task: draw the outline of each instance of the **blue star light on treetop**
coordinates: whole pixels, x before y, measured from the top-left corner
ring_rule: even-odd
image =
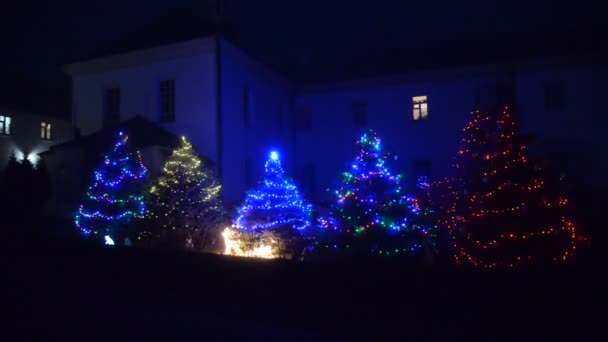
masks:
[[[305,203],[295,184],[284,177],[284,171],[281,166],[279,155],[276,151],[272,151],[269,156],[270,157],[265,164],[265,176],[259,187],[249,192],[242,207],[238,211],[234,224],[238,229],[247,230],[293,228],[299,230],[305,229],[311,225],[310,214],[311,210],[311,206]]]

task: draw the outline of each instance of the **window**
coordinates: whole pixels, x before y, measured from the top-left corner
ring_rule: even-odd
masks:
[[[431,161],[427,160],[416,160],[414,161],[413,162],[413,173],[414,179],[418,179],[419,177],[424,176],[430,177],[431,173]]]
[[[0,135],[10,135],[11,133],[11,117],[9,116],[4,116],[0,115]]]
[[[244,127],[246,128],[250,128],[251,126],[251,96],[249,87],[245,86],[246,87],[243,87],[242,99],[243,103],[243,113]]]
[[[296,125],[297,129],[302,130],[311,130],[312,128],[312,111],[310,106],[302,106],[298,108],[296,121]]]
[[[415,120],[419,120],[428,119],[428,107],[427,96],[416,96],[412,98],[413,106],[413,119]]]
[[[564,108],[563,97],[563,90],[561,84],[557,81],[546,81],[544,84],[544,103],[545,111],[553,111],[560,110]]]
[[[353,121],[354,126],[359,128],[364,127],[367,125],[367,101],[358,100],[357,101],[353,101],[352,105],[352,109]]]
[[[41,122],[40,133],[40,138],[44,140],[50,140],[52,139],[51,130],[52,128],[51,123],[43,122]]]
[[[120,120],[120,88],[109,88],[104,90],[104,106],[103,110],[104,116],[104,125],[110,125],[117,124]]]
[[[253,186],[252,164],[252,163],[250,159],[246,159],[248,160],[245,160],[245,165],[244,169],[245,173],[245,184],[248,189]]]
[[[175,122],[175,80],[171,79],[169,80],[164,80],[160,82],[159,96],[160,100],[160,122]]]
[[[302,171],[302,186],[303,190],[309,195],[313,194],[314,193],[315,183],[315,169],[314,164],[307,164],[303,166]]]
[[[282,130],[284,125],[284,122],[283,105],[280,101],[277,108],[278,116],[277,118],[279,130]]]

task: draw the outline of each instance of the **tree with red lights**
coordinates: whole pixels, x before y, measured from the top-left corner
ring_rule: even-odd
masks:
[[[453,165],[457,174],[448,186],[450,203],[447,208],[446,222],[452,238],[455,261],[459,264],[469,264],[485,268],[502,267],[514,267],[533,261],[566,261],[572,256],[580,239],[575,226],[566,216],[564,210],[568,200],[544,182],[541,170],[527,159],[527,147],[518,133],[518,128],[509,108],[505,107],[495,118],[479,111],[472,112],[464,129],[460,149]]]

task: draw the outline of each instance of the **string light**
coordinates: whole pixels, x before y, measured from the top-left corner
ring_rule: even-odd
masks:
[[[140,152],[133,153],[127,144],[129,136],[119,130],[117,140],[111,152],[104,157],[101,167],[95,171],[93,184],[89,186],[85,194],[83,203],[79,207],[75,217],[75,225],[84,235],[98,235],[104,233],[116,234],[118,229],[125,226],[130,220],[143,218],[146,211],[143,195],[140,191],[144,180],[147,175],[147,170],[142,161]],[[105,242],[112,241],[110,235],[104,235]]]
[[[230,235],[239,234],[238,239],[244,246],[241,254],[247,254],[264,246],[268,246],[269,242],[260,242],[263,233],[273,233],[273,237],[264,240],[273,240],[284,245],[288,245],[301,237],[301,232],[311,226],[311,205],[305,203],[296,186],[289,180],[285,178],[284,171],[281,166],[279,154],[273,150],[265,164],[265,176],[259,187],[250,191],[247,195],[243,205],[238,210],[233,223],[236,230]],[[282,254],[273,247],[273,255]],[[271,245],[276,247],[276,243]]]
[[[437,227],[432,224],[421,224],[432,211],[428,208],[421,208],[419,200],[407,194],[401,183],[402,175],[393,175],[385,165],[388,155],[382,151],[382,142],[376,133],[371,130],[361,136],[357,142],[358,153],[349,170],[343,173],[341,181],[335,193],[336,200],[330,217],[320,219],[319,225],[324,228],[329,228],[344,235],[345,242],[326,244],[327,248],[349,248],[354,245],[381,255],[409,254],[417,252],[425,246],[435,246],[435,240]],[[363,246],[356,240],[368,240],[368,246]],[[423,188],[429,180],[423,179]],[[323,243],[317,246],[324,247]]]
[[[225,221],[225,213],[223,204],[220,197],[221,191],[221,185],[209,167],[203,164],[201,160],[197,155],[192,145],[186,138],[182,136],[180,147],[174,151],[164,164],[161,174],[152,185],[149,190],[150,198],[150,209],[148,213],[149,218],[155,223],[154,227],[143,232],[139,238],[150,236],[158,237],[163,232],[176,235],[188,247],[204,248],[210,238],[210,233],[217,230]]]
[[[559,196],[551,200],[546,198],[547,191],[544,181],[540,179],[539,170],[531,166],[526,155],[527,147],[520,142],[517,133],[517,125],[506,105],[497,119],[479,111],[472,112],[469,120],[463,131],[462,141],[453,165],[457,172],[457,177],[433,184],[435,188],[445,187],[448,193],[444,223],[450,232],[456,263],[486,268],[515,267],[540,259],[545,259],[564,262],[573,255],[579,243],[587,239],[578,233],[575,224],[563,215],[563,210],[568,203],[566,198]],[[549,227],[540,227],[539,221],[545,223]]]

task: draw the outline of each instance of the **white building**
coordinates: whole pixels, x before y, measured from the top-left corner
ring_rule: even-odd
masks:
[[[68,120],[59,119],[51,116],[20,111],[0,107],[0,170],[4,169],[11,155],[13,155],[19,160],[26,158],[35,165],[39,159],[39,154],[46,151],[55,144],[70,140],[73,132],[72,123]]]
[[[602,137],[601,118],[588,114],[598,111],[599,105],[594,98],[600,91],[594,80],[595,75],[606,74],[607,68],[585,61],[567,61],[563,60],[532,62],[508,66],[487,66],[419,71],[401,75],[353,81],[302,85],[293,83],[261,64],[218,35],[71,64],[64,69],[72,78],[73,125],[86,136],[118,121],[124,121],[139,115],[176,135],[187,135],[201,154],[213,161],[223,183],[224,197],[228,202],[237,203],[262,174],[263,162],[269,150],[275,149],[282,153],[288,175],[294,176],[310,200],[323,200],[339,174],[354,154],[354,142],[364,128],[375,128],[384,139],[386,148],[394,153],[392,168],[409,176],[426,173],[435,178],[449,174],[450,161],[457,148],[461,131],[468,113],[477,107],[491,108],[504,101],[516,102],[523,132],[535,135],[533,151],[554,156],[561,171],[581,170],[580,163],[587,163],[585,153],[596,156],[605,150],[606,144]],[[604,159],[586,167],[585,174],[595,181],[603,178],[608,166]],[[555,147],[557,151],[550,151],[545,147]]]

